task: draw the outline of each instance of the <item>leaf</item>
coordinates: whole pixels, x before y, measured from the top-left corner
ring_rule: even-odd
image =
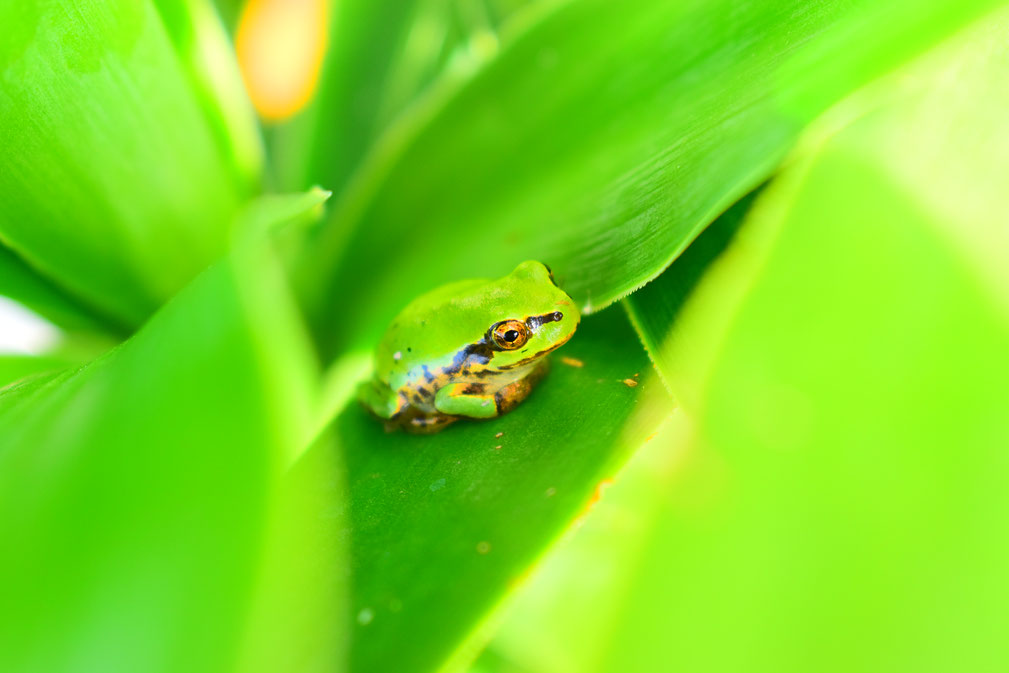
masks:
[[[235,228],[237,240],[253,240],[267,236],[280,237],[287,228],[299,229],[319,219],[323,211],[323,205],[330,196],[330,192],[318,188],[314,188],[302,193],[288,194],[265,194],[247,203],[239,214]]]
[[[80,303],[92,306],[118,324],[136,326],[226,249],[234,214],[248,190],[229,168],[233,163],[215,139],[212,126],[160,18],[149,2],[74,0],[45,3],[5,3],[0,13],[6,36],[0,51],[0,119],[0,194],[5,205],[0,218],[0,241],[31,267]]]
[[[677,327],[676,321],[689,297],[705,273],[719,256],[726,250],[732,238],[736,234],[759,191],[755,191],[740,200],[704,230],[661,276],[626,298],[624,303],[632,322],[653,362],[664,362],[665,352],[677,343],[675,331]],[[656,368],[668,388],[671,378],[676,378],[676,373],[671,365]]]
[[[832,135],[815,134],[762,196],[734,243],[691,299],[676,331],[692,335],[659,361],[678,388],[689,389],[687,453],[668,480],[664,495],[631,543],[641,550],[613,580],[627,588],[608,619],[615,627],[591,671],[699,670],[715,671],[1002,670],[1009,661],[1009,652],[996,637],[1008,626],[1003,607],[1009,595],[1009,546],[1005,541],[1009,384],[1009,278],[1002,263],[1006,250],[1004,173],[996,173],[1009,141],[1004,115],[1009,57],[1004,45],[1009,13],[1002,10],[900,75],[861,95],[890,103]]]
[[[317,92],[310,106],[294,120],[273,129],[273,153],[281,182],[287,189],[302,190],[318,183],[332,189],[342,188],[383,131],[441,76],[453,79],[464,77],[496,51],[499,25],[521,8],[535,3],[528,0],[480,0],[473,2],[434,0],[348,0],[330,3],[329,43]]]
[[[264,151],[254,111],[246,94],[230,40],[213,3],[207,0],[153,0],[154,6],[160,14],[166,30],[177,52],[221,152],[240,184],[253,191],[259,188],[263,173]]]
[[[96,315],[93,308],[81,304],[28,266],[25,262],[5,247],[0,244],[0,295],[10,298],[60,327],[76,331],[116,331],[115,321]]]
[[[640,562],[648,528],[673,488],[683,488],[682,480],[677,479],[684,469],[684,441],[689,438],[689,422],[678,408],[649,442],[637,449],[577,528],[555,545],[512,596],[490,644],[468,670],[472,673],[590,673],[597,670],[612,646],[610,639],[624,617],[626,586]]]
[[[783,157],[804,125],[841,96],[910,56],[993,4],[989,2],[782,2],[770,7],[761,2],[643,2],[629,6],[602,0],[563,3],[508,41],[498,56],[466,82],[417,109],[384,135],[346,192],[335,202],[332,216],[302,266],[302,291],[308,295],[323,343],[333,352],[372,341],[418,286],[435,286],[452,278],[498,275],[526,257],[545,260],[582,307],[598,310],[657,276],[715,216],[763,181]],[[338,316],[327,310],[329,300],[366,277],[370,282],[350,296]]]
[[[0,670],[55,672],[69,670],[222,671],[241,661],[327,661],[327,652],[304,652],[319,628],[333,638],[340,634],[337,587],[303,583],[304,557],[328,570],[340,561],[323,546],[309,557],[316,545],[302,534],[311,518],[284,516],[307,511],[298,502],[299,492],[315,492],[312,481],[322,478],[331,490],[335,478],[323,460],[304,478],[281,476],[289,460],[316,431],[312,411],[318,395],[318,371],[277,265],[261,246],[244,245],[226,261],[212,268],[166,306],[130,340],[90,364],[16,385],[0,393],[0,529],[4,530],[5,552],[0,557],[0,574],[10,579],[0,620]],[[286,626],[308,614],[315,616],[307,643],[287,636]],[[275,627],[246,620],[257,605]],[[335,509],[328,499],[312,507],[314,516]],[[257,649],[268,649],[269,657],[251,657]]]
[[[576,367],[555,359],[549,376],[523,405],[495,421],[460,423],[436,435],[422,436],[388,433],[356,403],[344,410],[333,426],[345,455],[350,496],[347,515],[353,592],[351,670],[395,670],[403,673],[431,670],[451,655],[485,614],[524,574],[543,548],[589,503],[599,486],[669,411],[669,398],[660,383],[648,374],[648,361],[621,312],[611,311],[584,321],[574,339],[560,353],[583,363]],[[472,651],[462,645],[456,656]],[[641,382],[629,387],[623,379]]]
[[[0,391],[9,385],[31,375],[62,370],[70,364],[63,358],[46,356],[0,354]]]

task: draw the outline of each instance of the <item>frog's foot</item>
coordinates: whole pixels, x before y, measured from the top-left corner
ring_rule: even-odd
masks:
[[[535,370],[528,375],[509,384],[499,389],[494,396],[496,406],[501,414],[509,412],[529,396],[534,388],[545,376],[549,370],[548,361],[544,360],[536,366]]]
[[[438,432],[458,419],[458,417],[439,413],[429,414],[423,414],[412,407],[395,419],[408,432],[415,434],[430,434]]]

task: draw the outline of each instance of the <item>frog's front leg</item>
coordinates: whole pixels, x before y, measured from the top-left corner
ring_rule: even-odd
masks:
[[[443,386],[437,392],[435,398],[435,406],[438,411],[444,414],[456,416],[464,416],[474,418],[491,418],[498,415],[498,409],[493,392],[489,392],[485,384],[481,383],[467,383],[463,382]]]

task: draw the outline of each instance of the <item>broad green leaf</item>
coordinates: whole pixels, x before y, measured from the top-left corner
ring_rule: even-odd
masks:
[[[136,326],[226,249],[234,213],[249,189],[234,175],[233,162],[216,139],[213,125],[157,12],[149,1],[61,0],[50,2],[4,2],[0,15],[5,35],[0,51],[0,197],[5,205],[0,216],[0,238],[6,247],[80,303],[95,307],[117,324]]]
[[[672,348],[676,341],[673,330],[687,300],[713,262],[723,253],[738,230],[758,193],[754,192],[739,201],[704,230],[661,276],[625,299],[624,303],[633,324],[654,363],[660,361],[667,349]],[[669,371],[669,367],[656,368],[667,387],[675,373]]]
[[[329,498],[342,490],[326,491],[327,504],[301,505],[301,494],[320,492],[313,482],[333,488],[334,476],[321,461],[306,477],[281,476],[290,459],[315,432],[313,410],[318,393],[317,367],[276,263],[261,249],[245,245],[226,261],[213,267],[162,309],[130,340],[88,365],[32,379],[0,393],[0,526],[4,539],[0,575],[8,579],[0,621],[0,669],[12,671],[222,671],[252,660],[244,669],[263,670],[255,663],[279,662],[272,670],[295,670],[292,662],[310,659],[321,665],[327,652],[302,650],[319,643],[319,629],[338,639],[341,625],[332,618],[339,606],[333,581],[306,586],[303,578],[320,576],[303,558],[328,571],[341,563],[333,548],[305,538],[305,526],[320,527],[305,512],[338,527]],[[312,614],[311,632],[290,636],[287,625]]]
[[[71,330],[117,332],[115,321],[98,315],[93,308],[83,305],[30,267],[21,259],[4,246],[0,245],[0,295],[14,300],[60,327]],[[118,330],[125,330],[125,326],[119,326]]]
[[[803,126],[832,102],[946,34],[994,3],[980,2],[809,2],[794,0],[777,3],[711,1],[616,3],[604,0],[563,2],[508,40],[497,57],[459,87],[450,87],[389,129],[333,208],[333,214],[303,265],[303,284],[328,349],[371,341],[417,288],[456,278],[502,274],[523,258],[538,258],[550,264],[585,309],[600,309],[657,276],[715,216],[763,181],[782,158]],[[334,313],[327,305],[340,289],[358,285],[369,280]]]
[[[70,363],[63,358],[47,356],[0,354],[0,392],[6,387],[22,379],[32,375],[65,369]]]
[[[709,671],[1004,670],[1009,652],[998,637],[1009,625],[1003,606],[1009,598],[1009,545],[1006,540],[1009,427],[1009,280],[1003,262],[1009,244],[1004,215],[1009,205],[1001,165],[1009,140],[1004,118],[1009,58],[1004,42],[1009,16],[1004,10],[917,63],[913,69],[862,95],[890,103],[831,136],[814,136],[758,202],[735,242],[692,297],[675,332],[679,343],[658,361],[686,401],[691,424],[686,455],[647,525],[635,536],[640,552],[613,579],[627,587],[613,613],[607,647],[588,671],[704,670]]]
[[[258,188],[262,177],[264,156],[262,142],[252,106],[246,94],[231,43],[215,7],[209,0],[153,0],[204,113],[223,156],[229,161],[237,179],[251,190]]]
[[[684,442],[689,436],[689,422],[678,409],[656,434],[631,457],[577,528],[558,542],[513,595],[488,647],[468,669],[472,673],[592,673],[611,647],[610,638],[622,617],[627,581],[640,561],[645,534],[672,487],[681,489],[684,460]]]
[[[671,410],[667,392],[654,376],[630,326],[618,310],[585,320],[574,338],[558,355],[577,360],[571,365],[555,356],[551,373],[526,402],[509,414],[489,422],[459,423],[436,435],[422,436],[388,433],[355,402],[336,419],[333,429],[344,451],[349,491],[348,512],[352,585],[352,670],[429,671],[447,659],[477,626],[488,610],[521,578],[538,555],[590,501],[600,482],[609,476]]]
[[[304,189],[317,184],[341,190],[383,131],[441,76],[454,80],[465,77],[496,52],[501,24],[520,8],[538,3],[528,0],[345,0],[330,3],[329,48],[322,67],[319,86],[312,103],[298,117],[274,129],[272,148],[280,184],[289,189]]]

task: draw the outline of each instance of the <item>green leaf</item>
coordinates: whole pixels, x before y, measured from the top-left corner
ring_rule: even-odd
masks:
[[[0,147],[0,192],[5,206],[0,214],[0,240],[32,268],[80,302],[92,306],[118,324],[136,326],[226,249],[233,217],[249,188],[234,175],[232,158],[221,148],[202,102],[156,11],[148,1],[61,0],[47,3],[4,3],[0,15],[5,34],[0,50]]]
[[[691,293],[695,290],[703,275],[726,249],[741,225],[758,192],[753,192],[736,203],[704,230],[661,276],[626,298],[624,303],[632,322],[653,362],[665,364],[666,351],[677,344],[676,323]],[[664,383],[670,388],[670,379],[677,376],[668,365],[656,368]]]
[[[161,15],[166,30],[178,54],[183,67],[222,154],[229,162],[236,179],[250,190],[258,189],[262,178],[264,158],[264,151],[255,114],[246,93],[230,39],[213,4],[207,0],[153,0],[155,7]]]
[[[460,87],[449,87],[408,114],[386,133],[334,206],[332,217],[302,267],[304,288],[327,347],[371,342],[418,285],[435,286],[450,279],[500,274],[524,258],[547,261],[582,307],[601,309],[658,275],[715,216],[763,181],[779,162],[805,124],[842,95],[913,54],[993,4],[989,2],[809,2],[797,0],[775,3],[715,1],[615,3],[605,0],[562,3],[506,42],[499,55]],[[328,301],[338,294],[347,298],[343,312],[328,311]]]
[[[68,294],[31,268],[22,259],[0,244],[0,295],[7,297],[30,309],[60,327],[74,331],[109,331],[115,333],[125,331],[125,326],[119,326],[118,331],[114,320],[97,315],[93,308],[84,305],[72,298]]]
[[[496,51],[500,24],[519,9],[535,3],[530,0],[478,0],[474,2],[431,0],[346,0],[330,3],[329,47],[322,68],[318,90],[310,106],[293,120],[272,130],[274,161],[282,186],[297,190],[320,184],[332,189],[342,188],[385,129],[441,76],[453,80],[465,77]]]
[[[314,484],[333,489],[334,476],[322,460],[305,477],[284,476],[285,468],[315,433],[318,371],[276,262],[263,249],[246,245],[202,276],[166,306],[130,340],[90,364],[9,387],[0,396],[0,528],[5,532],[0,574],[10,579],[0,620],[0,670],[49,672],[73,670],[222,671],[240,661],[284,664],[269,670],[293,670],[290,662],[310,659],[321,665],[332,650],[310,651],[320,631],[339,639],[338,585],[303,581],[320,573],[302,574],[310,551],[316,567],[330,569],[341,561],[333,549],[305,537],[305,527],[319,528],[307,512],[335,526],[333,497],[343,489],[323,493]],[[312,614],[311,634],[292,638],[287,625]],[[322,493],[326,501],[303,507],[301,493]]]
[[[584,671],[701,670],[711,671],[1004,670],[1009,651],[996,636],[1009,626],[1003,607],[1009,598],[1009,545],[1006,540],[1009,427],[1009,277],[1003,260],[1009,248],[1004,215],[1009,205],[1002,167],[1009,137],[1004,118],[1009,57],[1004,44],[1009,14],[1003,11],[860,97],[890,103],[832,135],[814,134],[785,173],[766,190],[732,246],[692,297],[674,333],[678,343],[660,363],[687,404],[684,434],[666,449],[687,451],[662,478],[664,494],[628,543],[639,550],[621,569],[593,580],[627,587],[611,612],[606,647]],[[824,121],[829,130],[850,116],[846,104]]]
[[[553,371],[522,406],[494,421],[460,423],[436,435],[422,436],[388,433],[356,403],[345,409],[333,426],[345,453],[349,487],[350,563],[353,584],[351,669],[356,670],[395,670],[403,673],[432,670],[454,652],[485,614],[520,579],[540,553],[590,501],[600,482],[608,477],[670,411],[669,397],[660,382],[649,374],[648,361],[628,323],[618,310],[586,320],[561,355],[581,362],[577,367],[554,358]],[[464,658],[472,649],[464,647],[455,655]],[[623,380],[641,381],[630,387]]]
[[[0,354],[0,391],[9,385],[31,375],[62,370],[70,364],[64,358],[45,356]]]
[[[529,579],[515,591],[490,644],[468,670],[472,673],[593,673],[612,647],[610,636],[618,629],[624,607],[626,587],[639,563],[648,527],[673,488],[681,491],[679,498],[690,498],[689,487],[675,477],[683,472],[684,461],[683,444],[690,426],[681,410],[677,410],[650,441],[638,449],[615,476],[612,484],[572,533],[559,541],[531,573]]]
[[[264,194],[246,204],[238,216],[235,230],[236,240],[254,240],[268,236],[275,238],[282,236],[288,228],[299,230],[319,219],[323,212],[323,205],[331,195],[330,191],[314,188],[306,192],[291,194]]]

